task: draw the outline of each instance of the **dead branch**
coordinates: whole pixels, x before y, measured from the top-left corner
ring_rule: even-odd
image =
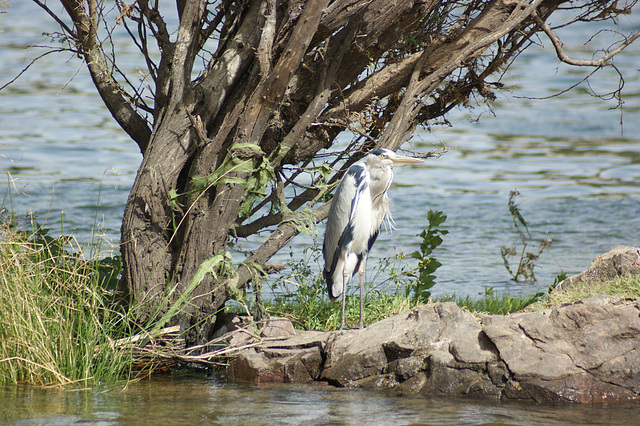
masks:
[[[43,53],[43,54],[39,55],[35,58],[31,59],[27,65],[14,77],[6,83],[0,87],[0,91],[12,84],[16,81],[35,63],[40,59],[50,54],[55,53],[59,53],[64,51],[68,51],[68,49],[53,49]]]
[[[263,337],[253,332],[256,327],[264,328],[266,321],[258,322],[250,321],[245,326],[241,326],[201,345],[186,347],[184,339],[180,335],[180,326],[166,327],[155,334],[143,333],[109,342],[111,347],[122,350],[131,351],[133,356],[133,367],[135,371],[150,371],[167,368],[177,363],[193,364],[205,366],[224,366],[228,360],[244,350],[257,346],[266,342],[283,340],[287,337]],[[206,351],[199,354],[195,354],[202,350]],[[209,348],[217,348],[213,350],[206,350]],[[97,345],[96,350],[100,349]]]
[[[631,36],[625,39],[618,47],[599,59],[585,60],[574,59],[568,56],[564,51],[562,42],[549,25],[544,22],[536,12],[533,16],[533,18],[536,23],[545,33],[551,41],[556,51],[557,56],[561,61],[570,65],[578,66],[601,67],[611,65],[610,60],[611,59],[640,37],[640,32],[636,32]]]

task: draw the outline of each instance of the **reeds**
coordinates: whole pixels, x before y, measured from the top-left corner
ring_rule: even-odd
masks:
[[[131,351],[115,347],[112,340],[132,333],[126,315],[111,305],[112,294],[104,288],[104,276],[99,273],[99,259],[84,259],[83,249],[74,238],[64,236],[52,238],[31,220],[19,227],[12,218],[5,217],[0,220],[0,384],[28,382],[43,385],[54,384],[65,385],[77,383],[81,386],[112,382],[128,377],[131,365]]]

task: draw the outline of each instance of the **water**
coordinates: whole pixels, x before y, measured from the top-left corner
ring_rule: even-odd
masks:
[[[640,80],[637,69],[640,62],[640,41],[615,59],[625,81],[622,113],[614,100],[601,100],[588,95],[587,90],[605,94],[618,87],[618,75],[611,67],[600,71],[588,87],[584,84],[564,95],[543,100],[523,98],[550,96],[580,81],[589,72],[559,65],[550,46],[531,48],[501,80],[506,86],[493,106],[453,112],[448,118],[454,127],[439,126],[417,133],[407,147],[424,152],[443,142],[454,149],[422,166],[397,168],[392,194],[396,231],[381,234],[373,250],[370,268],[382,257],[415,250],[420,242],[416,235],[426,226],[426,210],[442,210],[449,217],[443,226],[450,231],[436,255],[441,262],[434,294],[476,295],[488,287],[511,294],[529,294],[547,287],[561,270],[571,274],[584,270],[593,258],[619,244],[640,246]],[[80,241],[90,241],[95,229],[116,247],[125,202],[141,158],[136,145],[120,130],[102,104],[82,64],[70,54],[47,55],[14,84],[0,92],[0,169],[5,177],[0,189],[5,205],[20,215],[32,212],[55,233],[74,233]],[[131,385],[125,392],[113,388],[73,392],[10,387],[2,390],[2,415],[6,422],[47,423],[168,421],[178,412],[190,420],[241,423],[249,413],[264,422],[357,423],[368,420],[381,423],[489,423],[620,422],[629,411],[599,407],[577,408],[425,399],[354,390],[338,390],[325,387],[259,387],[229,386],[215,379],[163,377]],[[30,2],[15,2],[0,23],[0,85],[14,77],[30,60],[44,51],[27,47],[40,40],[42,31],[55,31],[49,19]],[[519,244],[506,207],[510,190],[520,190],[519,204],[534,238],[551,238],[555,242],[550,253],[539,258],[535,282],[512,282],[502,263],[499,247]],[[580,58],[591,57],[581,46],[588,34],[579,30],[562,35],[569,55]],[[640,29],[640,20],[634,15],[619,17],[619,30],[625,33]],[[301,236],[292,243],[294,254],[314,243],[310,237]],[[134,58],[122,56],[124,67],[135,68]],[[606,31],[594,43],[608,47]],[[286,249],[274,261],[290,260]],[[252,404],[225,404],[249,399]],[[318,244],[324,228],[319,226]]]
[[[72,391],[17,387],[0,388],[0,393],[3,403],[0,407],[0,422],[20,424],[68,424],[72,423],[121,424],[248,424],[257,425],[296,424],[359,425],[363,424],[382,425],[429,424],[448,425],[514,424],[522,425],[557,424],[637,424],[640,420],[640,412],[635,404],[624,404],[612,406],[594,405],[566,405],[507,403],[491,401],[449,399],[397,394],[392,392],[334,388],[324,384],[304,385],[273,385],[251,386],[228,385],[217,378],[174,376],[161,376],[131,384],[124,390],[118,388]]]

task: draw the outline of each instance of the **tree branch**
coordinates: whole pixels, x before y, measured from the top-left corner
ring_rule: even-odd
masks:
[[[256,1],[251,3],[244,19],[232,38],[225,42],[226,49],[222,50],[220,54],[212,59],[203,75],[197,84],[197,90],[209,94],[204,99],[203,109],[198,112],[203,116],[206,123],[218,114],[231,92],[250,65],[255,55],[253,48],[258,45],[261,33],[258,23],[260,18],[261,3]],[[231,110],[242,105],[235,105]],[[228,25],[236,25],[235,22]]]
[[[74,23],[77,35],[76,42],[88,68],[93,81],[104,103],[114,118],[138,145],[143,155],[146,150],[151,134],[150,130],[145,119],[137,113],[125,95],[126,91],[117,83],[109,71],[105,57],[97,37],[98,13],[96,2],[92,0],[88,1],[90,14],[88,14],[82,2],[78,0],[61,0],[62,4]]]
[[[391,121],[386,127],[380,138],[380,146],[396,149],[409,137],[415,125],[415,118],[424,106],[420,98],[433,92],[443,80],[462,64],[478,57],[489,46],[525,22],[545,0],[535,0],[530,3],[504,0],[495,0],[490,2],[479,16],[470,22],[466,29],[456,39],[449,43],[445,43],[433,50],[423,52],[426,60],[418,71],[433,70],[427,76],[419,80],[414,78],[419,74],[413,73],[412,82],[408,85],[401,102]],[[484,33],[488,35],[478,37]]]
[[[570,65],[579,66],[602,67],[610,65],[612,64],[608,61],[640,37],[640,32],[636,32],[632,36],[625,39],[625,40],[620,46],[599,59],[591,60],[580,60],[569,57],[564,51],[562,46],[563,44],[556,34],[552,30],[549,25],[544,22],[537,13],[532,16],[536,23],[545,33],[551,41],[556,51],[557,56],[561,61]]]
[[[271,117],[273,109],[281,100],[284,95],[291,78],[298,69],[319,24],[322,13],[329,0],[317,0],[306,3],[298,21],[293,30],[290,38],[267,80],[257,88],[249,103],[256,106],[249,110],[244,123],[248,128],[247,139],[250,143],[258,145],[267,126],[268,119]]]
[[[279,145],[278,153],[271,160],[272,165],[275,167],[279,166],[288,152],[314,122],[322,111],[326,106],[330,98],[332,92],[332,88],[341,65],[350,45],[356,37],[361,20],[359,15],[355,15],[353,19],[334,37],[330,38],[327,43],[327,50],[322,68],[318,77],[318,82],[316,93],[314,97],[296,123]]]
[[[295,224],[291,222],[282,222],[266,241],[245,260],[237,270],[238,276],[238,280],[234,283],[237,289],[244,288],[248,282],[252,279],[251,269],[247,265],[253,263],[264,266],[270,258],[289,242],[295,236],[299,233]],[[330,203],[327,203],[312,211],[316,223],[321,221],[328,215]]]
[[[59,49],[49,50],[38,56],[30,60],[28,64],[14,77],[6,83],[0,87],[0,91],[1,91],[12,84],[16,81],[35,63],[40,59],[48,55],[53,53],[57,53],[70,50],[66,48]]]
[[[72,29],[67,26],[65,22],[60,19],[50,8],[48,8],[46,4],[39,0],[32,0],[56,21],[65,32],[75,39],[78,38],[76,33]]]
[[[207,0],[192,0],[185,3],[180,16],[180,23],[173,53],[171,60],[171,76],[170,78],[172,90],[170,96],[172,104],[177,104],[183,102],[186,89],[189,87],[191,80],[191,73],[196,54],[195,44],[196,44],[199,26],[207,4]]]

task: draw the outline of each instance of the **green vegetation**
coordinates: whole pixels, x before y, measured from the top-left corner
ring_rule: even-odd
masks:
[[[406,295],[413,294],[413,299],[417,302],[427,303],[431,295],[430,289],[435,285],[435,272],[442,264],[431,256],[433,251],[443,243],[442,236],[446,235],[449,231],[439,229],[439,226],[446,221],[447,216],[440,211],[434,211],[430,210],[427,214],[428,228],[418,235],[423,239],[420,245],[420,250],[412,253],[411,257],[418,260],[417,273],[415,281],[413,286],[407,286],[406,291]]]
[[[478,297],[447,295],[424,302],[414,297],[412,291],[415,287],[415,270],[398,264],[407,257],[401,253],[394,257],[382,259],[375,269],[376,274],[386,273],[389,277],[376,286],[366,286],[364,302],[364,325],[371,324],[395,314],[407,311],[424,303],[431,302],[454,302],[462,308],[472,312],[480,312],[490,314],[507,314],[521,310],[542,298],[545,293],[537,293],[532,296],[508,296],[495,293],[492,288],[486,288],[484,294]],[[288,317],[300,329],[337,330],[340,324],[340,314],[338,304],[330,302],[326,296],[326,286],[321,276],[313,272],[316,268],[310,268],[308,262],[304,259],[293,263],[291,274],[273,284],[274,294],[271,300],[266,301],[266,310],[272,315]],[[357,294],[347,295],[345,314],[345,323],[347,327],[356,327],[359,319],[359,303]],[[315,247],[308,247],[305,252],[317,255],[320,250]]]
[[[441,237],[449,232],[438,227],[447,219],[443,212],[430,210],[427,215],[428,228],[417,235],[422,238],[419,249],[408,256],[401,252],[392,257],[383,258],[373,268],[373,277],[366,282],[378,282],[377,286],[367,286],[363,302],[364,310],[364,324],[370,324],[397,313],[402,312],[429,301],[431,294],[430,290],[435,284],[435,277],[434,273],[441,264],[432,256],[432,252],[443,242]],[[329,302],[326,296],[326,285],[320,272],[324,266],[322,261],[320,248],[314,245],[305,249],[303,259],[291,263],[291,271],[288,276],[282,277],[272,284],[273,295],[272,300],[266,303],[266,308],[269,313],[288,317],[298,326],[303,329],[312,329],[335,330],[340,326],[340,314],[336,304]],[[347,327],[357,326],[359,318],[359,297],[347,295],[345,311],[345,323]],[[418,260],[416,267],[411,267],[408,261],[411,258]]]
[[[468,296],[462,297],[453,297],[454,301],[461,307],[466,309],[472,312],[476,312],[490,314],[498,314],[503,315],[519,311],[532,304],[540,300],[546,293],[537,293],[531,296],[511,296],[495,293],[493,288],[489,287],[485,287],[485,293],[480,297],[472,297]]]
[[[549,250],[553,243],[553,240],[542,238],[538,244],[531,241],[531,235],[526,222],[521,213],[521,210],[516,203],[516,199],[521,194],[516,189],[510,192],[508,202],[508,206],[512,221],[521,243],[521,248],[501,246],[501,254],[505,267],[514,281],[519,281],[522,277],[526,280],[535,281],[534,269],[536,262],[542,253],[546,250],[550,253]],[[509,259],[514,256],[518,259],[518,264],[514,271],[511,266]],[[533,248],[532,252],[527,250]]]
[[[373,268],[373,277],[366,282],[378,282],[376,286],[367,286],[364,301],[364,324],[370,324],[397,313],[403,312],[429,301],[442,302],[453,301],[463,308],[473,312],[482,312],[490,314],[506,314],[520,310],[541,298],[544,293],[538,293],[532,296],[511,297],[506,295],[494,294],[493,288],[485,288],[484,294],[478,297],[448,295],[433,300],[430,290],[435,284],[435,271],[442,264],[431,255],[443,242],[442,237],[449,232],[439,228],[446,221],[446,215],[439,211],[429,211],[427,215],[428,228],[417,235],[422,239],[419,250],[412,253],[408,256],[401,252],[392,257],[383,258]],[[314,245],[305,249],[303,258],[291,263],[291,272],[286,277],[282,277],[272,285],[273,296],[265,307],[270,314],[289,317],[300,329],[311,329],[334,330],[339,327],[340,315],[336,304],[328,301],[326,294],[326,286],[320,272],[323,267],[320,248]],[[347,295],[345,314],[346,327],[355,327],[359,318],[358,295]],[[411,266],[407,259],[417,259],[417,265]]]
[[[11,216],[0,217],[0,384],[21,383],[52,385],[90,386],[131,379],[139,371],[154,368],[161,351],[174,347],[176,340],[161,330],[173,314],[188,304],[188,291],[198,283],[194,280],[183,296],[175,294],[175,288],[164,297],[163,309],[153,313],[146,311],[147,322],[140,324],[136,315],[144,311],[142,304],[132,304],[127,311],[114,302],[114,291],[121,268],[119,257],[98,257],[98,243],[91,242],[88,251],[69,236],[53,238],[31,218],[21,225]],[[491,287],[478,297],[449,295],[433,300],[429,292],[435,283],[435,272],[440,263],[431,256],[448,232],[438,228],[447,218],[440,212],[428,212],[429,227],[418,236],[422,238],[420,250],[407,255],[402,252],[380,260],[373,268],[373,276],[366,281],[379,283],[367,288],[364,303],[366,325],[431,301],[442,302],[453,301],[468,311],[492,314],[505,314],[523,309],[544,309],[599,294],[613,294],[628,298],[640,298],[640,278],[625,278],[588,289],[580,288],[530,296],[517,297],[495,294]],[[273,297],[267,300],[267,312],[288,317],[300,328],[332,330],[338,329],[340,318],[338,304],[329,302],[320,272],[323,268],[320,247],[313,246],[304,250],[304,258],[291,262],[291,273],[272,284]],[[359,316],[358,296],[347,296],[346,326],[356,326]],[[230,260],[219,254],[202,266],[204,275],[215,264]],[[161,345],[150,348],[147,344],[160,341]]]
[[[640,276],[624,276],[613,280],[596,284],[591,284],[587,286],[579,284],[572,288],[552,291],[544,298],[533,304],[528,308],[531,310],[542,310],[565,304],[572,303],[590,297],[603,294],[608,295],[619,296],[626,299],[640,299]]]
[[[102,261],[84,259],[82,247],[71,237],[52,238],[32,220],[24,226],[27,230],[19,228],[11,217],[0,220],[0,383],[75,384],[82,386],[115,381],[128,377],[132,360],[131,352],[114,346],[113,339],[131,334],[127,315],[111,307],[111,293],[105,288],[115,279],[117,263],[110,259]]]

